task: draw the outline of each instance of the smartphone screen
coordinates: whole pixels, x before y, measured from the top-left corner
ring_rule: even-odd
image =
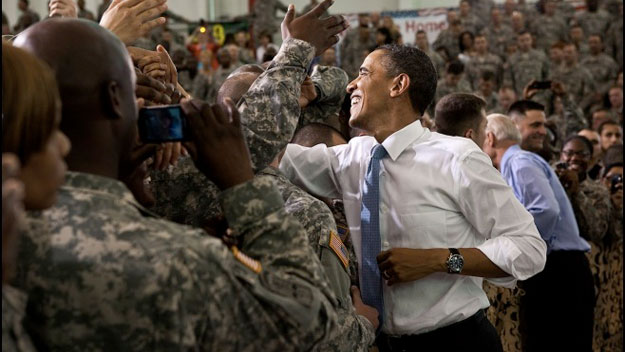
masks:
[[[186,121],[186,116],[179,105],[169,105],[165,106],[149,107],[140,109],[138,121],[139,133],[141,140],[145,143],[158,143],[178,141],[184,141],[189,139]]]
[[[538,82],[534,82],[530,87],[532,89],[550,89],[551,87],[551,81],[536,81]]]

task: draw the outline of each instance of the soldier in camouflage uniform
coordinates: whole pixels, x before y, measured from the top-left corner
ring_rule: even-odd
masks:
[[[592,103],[597,100],[596,91],[597,93],[596,85],[592,75],[586,67],[578,64],[577,50],[574,44],[568,42],[563,49],[563,64],[553,69],[550,76],[552,80],[558,81],[564,83],[567,91],[577,103],[577,104],[583,111],[587,111]]]
[[[618,18],[611,24],[607,32],[606,41],[606,52],[614,58],[618,64],[621,71],[623,67],[623,2],[619,6]]]
[[[602,36],[597,34],[595,35],[590,35],[588,41],[590,52],[589,54],[581,60],[581,66],[587,68],[590,72],[597,85],[596,92],[602,95],[607,94],[610,88],[616,80],[619,69],[618,65],[613,58],[603,52]]]
[[[490,14],[491,19],[490,24],[483,29],[480,34],[485,35],[489,43],[489,47],[494,54],[505,60],[505,51],[507,43],[511,41],[515,41],[514,33],[510,27],[502,21],[501,12],[497,7],[493,7]]]
[[[587,35],[596,34],[602,34],[606,32],[610,23],[610,15],[605,10],[598,8],[598,0],[586,0],[586,9],[575,16],[574,21],[582,27]]]
[[[422,30],[418,30],[416,34],[415,39],[415,46],[424,52],[430,59],[434,65],[436,69],[439,79],[443,77],[445,70],[445,61],[438,53],[434,51],[430,48],[426,32]]]
[[[259,1],[255,1],[252,13],[252,20],[253,30],[255,37],[255,43],[260,43],[259,37],[262,32],[270,33],[272,35],[280,30],[280,19],[275,16],[278,10],[287,13],[287,6],[279,0],[263,0]]]
[[[309,244],[320,260],[328,277],[330,286],[337,298],[339,305],[337,312],[339,327],[333,334],[329,341],[317,348],[318,351],[368,351],[368,346],[374,343],[375,337],[375,329],[370,321],[354,309],[350,293],[349,256],[347,249],[340,240],[332,213],[325,204],[291,183],[276,167],[277,163],[258,174],[272,177],[278,188],[285,203],[286,212],[298,220],[306,232]]]
[[[451,60],[457,57],[460,52],[459,45],[459,36],[462,32],[464,30],[461,21],[459,20],[455,11],[450,10],[447,14],[447,19],[448,27],[440,32],[438,36],[434,42],[432,46],[434,50],[438,50],[439,48],[444,47],[449,55],[448,60]]]
[[[567,25],[562,18],[556,14],[556,3],[552,0],[547,0],[543,3],[544,9],[544,13],[538,16],[535,21],[532,21],[531,31],[536,38],[536,42],[535,44],[536,48],[546,52],[552,44],[558,41],[564,41],[567,39],[568,31]]]
[[[485,111],[488,115],[497,108],[499,104],[499,98],[498,100],[497,90],[495,89],[496,83],[495,76],[493,72],[487,70],[482,72],[480,76],[475,94],[482,98],[486,103]]]
[[[368,26],[369,22],[368,16],[364,14],[359,14],[359,27],[347,31],[347,32],[341,43],[340,49],[341,57],[341,67],[348,75],[350,81],[358,76],[358,71],[365,57],[364,52],[369,50],[376,45],[375,42],[375,31],[371,31]]]
[[[588,55],[590,50],[587,42],[586,41],[585,34],[582,27],[576,24],[575,24],[570,27],[569,32],[569,37],[571,42],[575,44],[578,49],[579,54],[580,58],[584,58]]]
[[[491,12],[492,8],[495,8],[495,4],[493,0],[468,0],[471,7],[473,13],[480,19],[487,19]],[[485,26],[488,22],[483,20]]]
[[[458,60],[454,60],[447,65],[446,73],[444,78],[439,80],[437,85],[434,102],[430,106],[428,110],[430,110],[430,115],[434,116],[434,108],[437,102],[445,95],[453,93],[468,93],[472,92],[470,84],[464,77],[464,65]]]
[[[348,77],[345,71],[337,67],[333,67],[317,65],[313,70],[310,77],[315,87],[316,97],[313,101],[309,103],[301,111],[298,127],[301,127],[310,123],[315,122],[327,124],[339,130],[338,113],[345,96],[345,92],[348,82]]]
[[[552,123],[556,127],[557,137],[560,142],[569,136],[575,134],[588,126],[588,122],[584,116],[583,112],[577,105],[570,95],[566,92],[562,83],[555,81],[557,82],[552,82],[552,88],[549,94],[552,100],[559,99],[560,110],[554,106],[553,113],[547,120]]]
[[[53,349],[72,350],[155,350],[185,349],[212,350],[309,349],[329,336],[335,322],[335,299],[326,282],[322,267],[306,243],[305,235],[297,222],[285,213],[280,195],[270,179],[260,177],[252,179],[251,165],[234,108],[229,106],[231,124],[212,115],[219,112],[197,102],[183,104],[193,134],[200,167],[211,175],[217,188],[228,190],[220,194],[221,206],[241,250],[228,246],[199,230],[155,218],[138,205],[127,188],[118,180],[131,170],[130,149],[132,145],[136,111],[128,57],[119,41],[98,26],[88,26],[81,22],[49,20],[26,32],[16,43],[36,52],[55,67],[65,102],[64,128],[80,154],[69,155],[70,169],[77,165],[85,172],[69,174],[55,208],[40,214],[31,214],[30,226],[22,247],[27,254],[20,266],[19,282],[30,289],[32,306],[48,326],[40,338]],[[97,76],[118,80],[120,100],[106,100],[124,104],[116,109],[100,104],[100,91],[89,86],[100,84]],[[294,48],[285,54],[312,59],[313,47],[298,39],[286,39]],[[111,127],[104,128],[92,121],[108,121],[111,110],[116,116],[118,134],[107,134]],[[324,39],[316,42],[317,49],[330,44],[334,29],[322,29]],[[94,138],[108,150],[120,150],[115,154],[83,152],[93,150]],[[94,73],[93,52],[100,49],[98,59],[110,63]],[[102,106],[102,111],[93,111],[87,118],[78,106]],[[77,82],[87,88],[64,95]],[[56,50],[48,50],[45,44],[53,42]],[[206,158],[216,151],[220,153],[218,158]],[[72,319],[63,313],[72,311]]]
[[[461,0],[459,6],[459,14],[458,18],[461,22],[464,30],[469,31],[474,34],[479,33],[485,25],[482,20],[475,15],[471,10],[471,6],[469,0]]]
[[[2,352],[32,352],[36,351],[28,334],[25,330],[22,324],[25,316],[27,300],[27,295],[15,288],[8,285],[3,284],[2,291]]]
[[[498,56],[493,54],[488,51],[488,43],[486,37],[480,34],[476,36],[474,41],[475,55],[471,57],[469,61],[466,65],[466,77],[470,84],[473,90],[477,90],[479,82],[482,72],[489,71],[495,74],[495,90],[498,89],[503,77],[503,65],[502,61]]]
[[[517,95],[521,95],[525,86],[533,79],[539,80],[543,80],[547,79],[549,73],[547,56],[543,52],[531,48],[532,39],[529,32],[522,32],[518,37],[518,43],[519,51],[509,58],[508,63],[508,68],[504,73],[504,84],[508,84],[514,87]]]

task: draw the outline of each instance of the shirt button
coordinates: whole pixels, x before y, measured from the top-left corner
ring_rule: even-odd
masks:
[[[388,207],[384,204],[382,204],[381,207],[380,206],[382,212],[384,213],[388,212]]]
[[[390,248],[390,243],[388,241],[384,241],[383,244],[383,248],[386,249]]]

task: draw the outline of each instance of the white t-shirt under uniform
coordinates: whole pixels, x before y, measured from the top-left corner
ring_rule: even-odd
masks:
[[[511,277],[488,280],[512,288],[517,279],[524,280],[541,271],[546,261],[546,245],[539,235],[532,217],[520,203],[487,156],[469,138],[451,137],[431,132],[416,121],[390,136],[382,143],[389,155],[381,160],[380,183],[380,230],[382,251],[394,248],[477,248]],[[390,335],[421,334],[465,319],[490,305],[482,287],[483,278],[445,273],[435,273],[419,280],[383,287],[385,311],[383,331]],[[377,143],[374,137],[356,137],[347,144],[328,148],[322,144],[309,148],[289,144],[279,168],[296,184],[316,195],[343,199],[351,236],[359,262],[361,251],[360,210],[363,185],[371,151]]]

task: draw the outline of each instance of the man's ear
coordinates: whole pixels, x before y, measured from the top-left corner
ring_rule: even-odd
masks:
[[[464,137],[467,138],[472,139],[472,136],[474,132],[472,128],[467,129],[464,133]]]
[[[408,88],[410,84],[410,79],[408,75],[404,73],[401,73],[401,74],[394,78],[390,93],[392,98],[393,97],[398,97],[408,90]]]
[[[103,93],[102,102],[106,105],[106,109],[109,113],[112,118],[119,118],[123,117],[122,101],[121,96],[121,88],[117,82],[113,81],[107,83],[106,87]]]
[[[490,148],[494,148],[496,143],[496,138],[493,132],[487,132],[485,141],[486,145],[490,147]]]

